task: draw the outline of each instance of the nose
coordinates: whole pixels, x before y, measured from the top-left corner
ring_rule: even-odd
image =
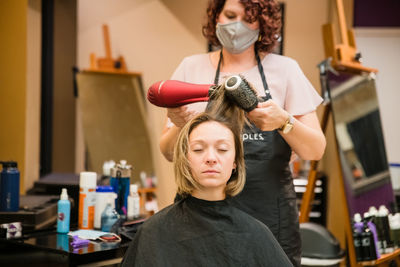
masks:
[[[206,158],[205,159],[207,164],[215,164],[217,161],[216,154],[214,150],[213,149],[209,149],[206,154]]]

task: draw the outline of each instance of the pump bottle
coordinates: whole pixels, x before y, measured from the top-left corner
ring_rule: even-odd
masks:
[[[58,207],[57,228],[57,232],[60,233],[68,233],[70,228],[70,209],[71,205],[69,200],[68,199],[67,189],[63,188],[60,196],[60,200],[58,202]]]
[[[140,198],[138,192],[138,186],[135,184],[131,184],[130,187],[130,194],[128,197],[128,209],[127,216],[129,220],[136,219],[140,216]]]
[[[108,197],[106,207],[102,213],[101,218],[101,231],[106,232],[110,232],[112,227],[119,218],[120,217],[116,210],[112,207],[112,203],[114,202],[114,197]]]

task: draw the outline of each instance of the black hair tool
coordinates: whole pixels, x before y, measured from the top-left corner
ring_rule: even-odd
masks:
[[[224,84],[225,88],[225,94],[237,105],[246,111],[249,112],[256,108],[260,100],[257,96],[255,91],[252,87],[244,77],[240,75],[233,75],[226,79]]]

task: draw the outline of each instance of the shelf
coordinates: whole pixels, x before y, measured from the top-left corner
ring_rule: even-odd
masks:
[[[157,191],[155,190],[158,188],[154,187],[150,187],[148,188],[139,188],[138,191],[140,193],[151,193],[149,192],[153,193]]]
[[[361,266],[376,266],[380,264],[387,263],[392,260],[393,260],[400,255],[400,249],[396,249],[394,252],[386,254],[382,254],[380,258],[376,260],[359,262],[357,263]]]

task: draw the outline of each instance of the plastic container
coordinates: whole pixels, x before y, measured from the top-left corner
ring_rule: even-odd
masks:
[[[101,228],[101,216],[106,206],[108,197],[109,198],[113,198],[114,201],[115,200],[117,196],[113,191],[113,188],[110,186],[97,186],[96,189],[96,196],[95,211],[94,224],[94,228],[99,229]],[[113,200],[112,206],[112,208],[115,208],[115,203]]]
[[[101,231],[106,232],[110,232],[110,231],[112,227],[119,218],[119,214],[117,212],[112,206],[112,202],[114,202],[114,199],[110,197],[107,200],[106,208],[104,210],[101,216]]]
[[[397,213],[393,215],[391,214],[389,214],[389,221],[391,234],[391,238],[394,244],[395,248],[399,248],[400,246],[400,213]]]
[[[80,187],[79,202],[78,229],[93,229],[94,227],[95,198],[96,197],[95,193],[97,180],[97,174],[94,172],[80,172]]]
[[[4,166],[0,174],[0,211],[19,211],[19,202],[20,180],[20,173],[17,167],[17,162],[11,161],[7,162],[0,162]]]
[[[67,189],[66,188],[62,188],[62,192],[60,196],[60,200],[59,200],[57,205],[58,209],[57,224],[57,232],[60,233],[64,234],[69,232],[70,228],[70,213],[71,205],[69,200],[68,197]]]
[[[140,197],[138,193],[138,186],[135,184],[131,184],[130,187],[130,194],[128,197],[128,206],[127,217],[130,221],[131,220],[139,218],[140,214]]]
[[[384,252],[387,253],[391,253],[395,250],[394,249],[393,243],[390,236],[390,232],[389,217],[388,219],[389,212],[387,208],[383,205],[382,204],[379,208],[377,217],[380,222],[382,225],[382,232],[383,242]]]

